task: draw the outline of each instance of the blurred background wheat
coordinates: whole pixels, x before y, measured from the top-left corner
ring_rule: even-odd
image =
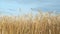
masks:
[[[52,14],[49,12],[45,13],[39,12],[34,16],[31,14],[33,13],[31,13],[27,15],[26,14],[22,16],[0,16],[0,34],[60,34],[60,15],[53,15],[53,12]]]

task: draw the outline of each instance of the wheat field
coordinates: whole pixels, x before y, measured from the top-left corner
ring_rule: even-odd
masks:
[[[60,34],[60,15],[55,15],[55,16],[49,13],[46,13],[44,14],[40,12],[41,13],[37,12],[39,13],[34,16],[31,14],[20,16],[0,16],[0,34]]]

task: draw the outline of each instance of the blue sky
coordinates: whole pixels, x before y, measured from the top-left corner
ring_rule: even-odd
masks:
[[[39,7],[40,9],[45,12],[45,11],[56,11],[59,12],[60,11],[60,0],[0,0],[0,14],[6,14],[6,15],[9,14],[9,15],[18,15],[18,14],[24,14],[25,13],[31,12],[31,9],[30,8],[34,8],[34,13],[36,13],[36,11]],[[21,9],[20,9],[21,8]],[[19,10],[20,10],[20,11]],[[21,12],[22,11],[22,12]]]

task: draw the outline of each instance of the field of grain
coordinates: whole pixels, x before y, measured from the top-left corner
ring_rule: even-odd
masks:
[[[38,12],[39,13],[34,16],[31,14],[20,16],[0,16],[0,34],[60,34],[60,15],[53,15],[49,13],[42,14],[40,11],[40,13]]]

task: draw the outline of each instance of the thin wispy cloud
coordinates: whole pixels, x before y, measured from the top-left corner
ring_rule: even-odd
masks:
[[[2,8],[2,10],[5,10],[5,11],[2,11],[2,14],[3,12],[7,11],[7,12],[10,12],[14,14],[14,12],[18,12],[20,7],[22,12],[23,11],[23,14],[25,10],[26,12],[29,11],[30,12],[29,10],[32,8],[36,9],[34,11],[37,10],[39,7],[41,10],[43,10],[43,11],[53,11],[56,10],[56,11],[60,11],[60,0],[0,0],[0,8]],[[1,12],[1,11],[0,12]]]

